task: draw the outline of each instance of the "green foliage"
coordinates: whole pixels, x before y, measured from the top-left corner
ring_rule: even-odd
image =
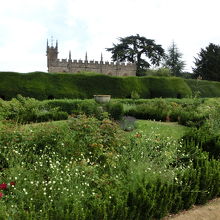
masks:
[[[194,188],[193,190],[196,195],[195,199],[196,199],[195,203],[198,204],[203,204],[212,198],[218,196],[220,187],[219,178],[220,178],[219,173],[220,164],[218,160],[212,159],[210,159],[208,154],[207,153],[202,151],[195,142],[194,140],[187,139],[187,142],[185,138],[184,137],[184,140],[181,155],[182,153],[186,156],[179,158],[181,162],[185,164],[186,166],[190,164],[192,165],[191,169],[189,170],[190,172],[194,171],[194,172],[193,176],[188,180],[186,178],[182,184],[186,183],[187,185],[187,181],[191,181],[189,183],[190,187]],[[187,196],[186,199],[187,201]]]
[[[120,120],[124,114],[124,112],[123,105],[120,103],[114,103],[108,102],[110,103],[107,103],[104,107],[111,117],[116,120]]]
[[[173,76],[181,76],[181,74],[184,68],[185,64],[182,60],[181,62],[182,55],[179,51],[175,43],[173,41],[172,44],[168,49],[167,53],[164,59],[164,66],[170,69],[171,72]]]
[[[64,112],[72,114],[75,110],[75,115],[67,121],[42,123],[25,125],[2,123],[0,131],[0,182],[1,186],[0,209],[0,217],[16,219],[106,219],[159,219],[170,213],[175,213],[181,210],[190,208],[193,204],[201,204],[220,195],[220,152],[219,148],[220,104],[219,99],[163,99],[159,98],[149,100],[137,99],[111,100],[109,104],[99,105],[93,100],[52,100],[40,102],[34,99],[18,96],[18,98],[8,102],[0,101],[1,115],[7,115],[23,122],[30,120],[35,114],[47,118],[47,114]],[[147,123],[137,123],[137,129],[130,132],[123,132],[119,125],[105,117],[106,110],[113,117],[119,119],[124,113],[123,105],[127,113],[131,112],[160,120],[175,120],[193,127],[180,141],[181,134],[174,135],[170,127],[172,123],[157,123],[161,125],[155,128],[155,122]],[[124,130],[135,124],[135,118],[125,117]],[[78,114],[83,113],[100,115],[99,119]],[[162,124],[167,127],[165,132],[161,130]],[[7,183],[7,189],[3,189],[3,183]]]
[[[76,101],[75,106],[71,106],[73,107],[72,109],[72,113],[78,115],[82,114],[91,115],[89,116],[94,115],[94,116],[97,115],[97,117],[99,112],[97,111],[99,106],[97,103],[92,100],[82,100],[84,101],[79,102],[81,101]]]
[[[137,35],[133,36],[133,35],[123,38],[119,38],[120,43],[118,44],[113,44],[113,48],[107,48],[107,52],[108,51],[112,52],[112,57],[113,61],[128,61],[134,63],[136,63],[137,67],[137,75],[142,75],[145,70],[149,68],[151,64],[155,65],[159,65],[159,64],[161,60],[164,55],[164,49],[159,45],[155,44],[154,40],[150,39],[148,39],[142,36],[142,37],[137,34]],[[143,56],[147,57],[149,60],[147,61]]]
[[[163,76],[163,77],[167,76],[171,76],[172,75],[170,69],[166,68],[160,68],[156,70],[156,74],[154,75],[159,76]]]
[[[220,126],[220,121],[219,106],[216,106],[216,109],[212,110],[210,108],[209,115],[198,128],[194,128],[185,135],[184,138],[185,141],[193,141],[199,145],[203,150],[209,153],[210,158],[220,159],[220,134],[219,130]]]
[[[139,119],[149,119],[159,121],[178,121],[178,118],[181,113],[180,110],[181,110],[181,106],[178,104],[174,102],[170,102],[160,98],[161,99],[154,99],[147,103],[139,104],[132,107],[125,112],[126,115],[129,115],[135,117]]]
[[[219,99],[196,99],[198,98],[190,99],[163,99],[159,98],[161,99],[141,100],[134,101],[130,100],[119,101],[124,104],[125,108],[125,115],[129,115],[135,117],[139,119],[147,119],[159,121],[173,121],[186,126],[191,127],[197,127],[197,128],[202,126],[206,120],[210,119],[210,114],[214,113],[217,107],[219,109]]]
[[[5,156],[9,162],[9,169],[0,174],[0,183],[5,182],[15,181],[15,186],[11,187],[4,191],[3,199],[0,198],[2,215],[7,216],[25,219],[35,218],[50,219],[61,218],[70,219],[96,219],[98,216],[103,219],[110,213],[114,216],[118,214],[122,204],[123,193],[120,193],[121,182],[118,179],[118,172],[116,168],[119,158],[118,153],[120,149],[126,142],[121,133],[117,125],[109,120],[98,121],[96,118],[81,117],[72,119],[65,126],[59,127],[49,124],[42,127],[33,126],[17,128],[12,127],[4,129],[0,131],[0,143],[1,151]],[[6,205],[7,209],[3,209]]]
[[[195,58],[195,66],[197,66],[193,69],[194,75],[195,73],[195,78],[199,77],[199,76],[206,80],[220,81],[220,74],[219,76],[220,68],[220,46],[212,43],[210,43],[205,49],[201,49],[200,53],[198,54],[198,58]]]
[[[187,96],[191,94],[191,91],[187,84],[183,83],[184,81],[183,79],[175,77],[145,77],[141,80],[143,80],[143,83],[149,83],[150,98],[155,98],[160,97],[164,98],[168,97],[173,98],[182,98]]]
[[[123,105],[119,103],[112,103],[112,102],[105,104],[99,104],[93,100],[79,100],[75,99],[75,100],[68,99],[65,99],[61,100],[47,100],[43,101],[44,104],[49,106],[53,108],[58,108],[63,111],[71,115],[71,114],[76,115],[84,114],[88,116],[93,116],[99,119],[102,119],[109,116],[113,119],[117,120],[121,120],[120,119],[124,113],[123,109]]]
[[[0,174],[0,184],[7,183],[7,189],[0,189],[4,194],[0,200],[0,214],[1,218],[24,219],[100,219],[159,219],[170,213],[189,208],[195,204],[201,204],[220,194],[220,162],[209,157],[192,141],[182,143],[170,137],[163,138],[157,134],[161,131],[146,133],[142,132],[132,133],[131,139],[120,129],[117,124],[107,119],[101,121],[94,118],[81,115],[76,118],[72,118],[66,122],[58,123],[49,123],[16,127],[3,125],[4,129],[0,129],[0,145],[1,153],[8,163],[6,168]],[[16,182],[13,186],[9,182]]]
[[[55,99],[72,99],[79,98],[77,99],[93,98],[93,94],[110,94],[114,98],[131,98],[132,91],[136,91],[140,96],[140,98],[171,97],[176,98],[190,97],[196,95],[194,94],[200,92],[200,97],[220,97],[220,83],[202,80],[183,79],[176,77],[159,77],[154,76],[144,77],[112,77],[104,75],[94,74],[59,74],[55,73],[51,74],[47,73],[39,73],[39,72],[23,74],[19,73],[0,72],[0,78],[1,82],[0,89],[0,97],[4,96],[5,100],[10,100],[20,94],[25,97],[29,97],[41,100],[46,100],[53,97]],[[166,69],[159,69],[157,74],[162,71],[162,75],[166,75]],[[154,70],[151,74],[154,75]]]
[[[140,97],[140,95],[136,92],[138,91],[132,91],[131,96],[132,99],[139,99]]]
[[[44,99],[43,104],[52,108],[59,108],[60,110],[65,112],[69,114],[69,115],[74,113],[75,114],[82,114],[95,115],[97,109],[100,105],[95,102],[94,100],[90,99],[81,100],[79,99],[54,99],[52,100],[45,100]]]
[[[33,98],[26,98],[18,94],[17,98],[14,98],[10,101],[0,101],[0,114],[4,120],[12,120],[16,122],[21,123],[39,122],[53,120],[60,120],[67,119],[69,115],[65,112],[60,111],[59,108],[52,108],[37,100]]]
[[[185,81],[188,85],[190,88],[192,92],[192,95],[195,96],[199,93],[199,97],[220,97],[220,83],[218,82],[203,80],[197,79],[195,80],[189,79]]]
[[[172,75],[171,70],[168,68],[162,67],[158,69],[147,69],[144,73],[145,76],[155,76],[168,77]]]
[[[68,118],[68,114],[66,112],[54,110],[50,110],[50,111],[41,112],[37,114],[36,119],[37,122],[45,122],[49,121],[53,120],[51,121],[66,120]],[[27,120],[26,122],[28,122]]]
[[[128,134],[134,135],[138,132],[139,133],[140,132],[150,135],[148,136],[153,136],[151,135],[156,134],[158,139],[161,140],[166,140],[167,137],[178,140],[182,138],[182,137],[186,132],[190,128],[180,125],[176,123],[171,123],[161,122],[149,120],[136,120],[135,123],[135,127],[136,129],[132,132],[131,132]]]
[[[54,98],[54,99],[71,98],[93,98],[93,95],[98,94],[110,94],[114,98],[130,98],[132,91],[137,91],[141,98],[168,97],[185,97],[191,95],[191,91],[184,79],[168,77],[170,78],[160,77],[112,77],[104,75],[73,74],[39,73],[38,72],[25,74],[15,73],[7,73],[1,72],[0,75],[1,84],[0,89],[0,95],[5,97],[6,100],[13,98],[20,94],[25,97],[30,97],[42,100]]]
[[[194,100],[193,98],[191,103],[186,103],[182,104],[182,108],[180,112],[179,113],[179,117],[178,119],[180,124],[191,127],[200,127],[209,116],[209,112],[210,113],[206,108],[207,104],[205,103],[205,99],[199,99],[195,98]]]

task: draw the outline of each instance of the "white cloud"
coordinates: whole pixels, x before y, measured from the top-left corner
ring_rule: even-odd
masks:
[[[41,47],[40,41],[45,39],[47,35],[47,31],[45,27],[39,23],[26,21],[21,19],[9,18],[4,24],[0,23],[1,29],[4,29],[4,35],[3,44],[1,44],[0,49],[1,53],[0,54],[0,71],[12,71],[10,70],[17,71],[18,68],[20,72],[21,71],[33,71],[39,69],[43,70],[40,64],[39,60],[39,56],[36,55],[39,53],[39,47]],[[37,62],[39,66],[35,65]],[[42,57],[44,57],[44,54],[42,54]],[[42,59],[41,60],[42,63]]]
[[[46,39],[52,35],[59,40],[59,58],[68,58],[68,50],[72,50],[72,57],[76,59],[83,59],[87,50],[89,59],[99,60],[102,51],[105,59],[110,59],[111,54],[105,51],[105,47],[111,47],[112,43],[116,43],[118,37],[124,37],[133,34],[139,34],[151,39],[155,39],[155,42],[162,45],[166,50],[173,40],[183,54],[187,64],[188,71],[193,64],[194,58],[201,49],[205,47],[211,42],[219,44],[220,32],[218,29],[219,14],[218,12],[220,4],[217,0],[165,0],[113,0],[109,1],[105,0],[40,0],[36,1],[30,0],[8,0],[1,4],[0,13],[0,29],[1,33],[0,40],[0,70],[29,71],[42,70],[46,71],[46,64],[45,49]]]

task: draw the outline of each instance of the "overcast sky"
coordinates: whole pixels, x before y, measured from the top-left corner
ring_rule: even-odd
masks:
[[[46,41],[52,37],[59,42],[59,59],[67,58],[69,50],[72,50],[72,59],[84,59],[87,50],[89,60],[100,60],[100,54],[103,53],[104,60],[110,60],[111,54],[105,51],[105,48],[111,47],[113,43],[117,43],[119,37],[124,37],[138,34],[150,39],[154,39],[156,44],[161,44],[165,51],[171,44],[174,40],[180,52],[183,53],[183,59],[186,63],[185,71],[191,71],[194,61],[201,49],[206,47],[209,43],[220,44],[220,0],[110,0],[21,0],[1,0],[0,9],[0,71],[14,71],[18,72],[47,71],[46,62]]]

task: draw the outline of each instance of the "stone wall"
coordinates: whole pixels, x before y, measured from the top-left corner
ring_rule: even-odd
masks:
[[[80,60],[72,60],[71,57],[71,52],[69,52],[69,59],[61,59],[63,60],[58,59],[58,43],[56,40],[56,46],[51,45],[50,47],[47,40],[47,49],[46,53],[47,57],[47,62],[48,72],[67,73],[91,72],[99,73],[107,75],[118,76],[135,76],[136,74],[136,64],[128,63],[110,62],[104,62],[102,61],[103,59],[101,54],[101,61],[88,61],[86,52],[85,60],[84,61]]]
[[[88,61],[90,62],[79,60],[70,60],[64,59],[60,60],[58,58],[55,62],[50,62],[50,64],[48,67],[48,72],[61,72],[78,73],[83,71],[84,72],[92,72],[101,73],[106,75],[121,76],[135,76],[136,74],[136,65],[131,63],[122,63],[108,62]]]

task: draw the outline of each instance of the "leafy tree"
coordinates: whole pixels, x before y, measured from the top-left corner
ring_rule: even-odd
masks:
[[[194,73],[196,78],[198,77],[202,77],[202,79],[209,80],[220,81],[220,46],[212,43],[210,43],[205,49],[201,49],[200,53],[198,54],[198,58],[195,58],[195,62],[194,63],[196,67],[192,69]]]
[[[149,68],[152,64],[158,66],[164,55],[164,49],[159,45],[155,44],[154,40],[145,38],[146,37],[142,37],[137,34],[138,35],[132,36],[134,35],[123,38],[119,38],[120,43],[116,44],[115,45],[114,43],[112,48],[107,48],[106,50],[111,52],[113,61],[117,61],[121,62],[126,61],[133,63],[136,63],[137,67],[137,71],[136,74],[139,75],[143,75],[144,71]]]
[[[171,45],[168,49],[168,51],[165,57],[164,62],[164,66],[170,69],[172,74],[172,75],[179,76],[180,76],[183,70],[185,65],[184,61],[181,60],[182,56],[182,55],[179,51],[175,43],[173,41]]]

